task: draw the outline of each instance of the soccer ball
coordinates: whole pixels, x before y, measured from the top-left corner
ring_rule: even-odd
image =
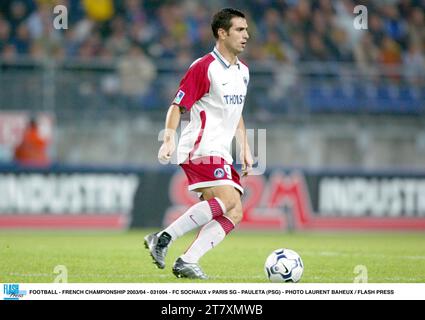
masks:
[[[303,263],[300,256],[295,251],[288,249],[282,248],[274,251],[270,254],[266,260],[264,267],[265,273],[267,278],[272,282],[298,282],[301,278],[303,273],[304,267]]]

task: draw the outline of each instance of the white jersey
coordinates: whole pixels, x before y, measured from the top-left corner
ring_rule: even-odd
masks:
[[[191,65],[181,82],[173,103],[190,110],[190,121],[181,134],[177,150],[177,159],[179,164],[188,160],[208,156],[217,156],[222,158],[230,165],[233,161],[231,154],[231,144],[241,117],[249,80],[249,68],[238,59],[236,64],[232,65],[214,48],[212,52],[197,60]]]

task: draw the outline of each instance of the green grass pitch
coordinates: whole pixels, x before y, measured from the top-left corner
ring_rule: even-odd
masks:
[[[216,248],[202,258],[201,265],[210,278],[207,282],[242,282],[255,283],[268,282],[264,275],[263,266],[266,258],[273,250],[284,247],[293,249],[301,255],[305,266],[302,283],[351,283],[356,278],[355,269],[360,264],[367,268],[368,283],[425,283],[425,233],[359,232],[300,232],[296,233],[274,232],[250,232],[236,230]],[[154,230],[137,230],[124,233],[52,231],[0,231],[0,283],[52,283],[58,275],[54,273],[55,266],[62,265],[66,267],[68,274],[68,283],[113,283],[200,282],[186,279],[176,279],[171,272],[171,267],[174,261],[192,241],[195,235],[191,233],[178,240],[171,246],[166,260],[167,266],[163,271],[156,268],[143,244],[143,236]]]

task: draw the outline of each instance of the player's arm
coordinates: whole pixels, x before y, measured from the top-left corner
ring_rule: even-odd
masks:
[[[167,112],[165,123],[164,138],[163,143],[160,148],[158,154],[158,158],[160,162],[164,164],[169,162],[171,156],[175,150],[175,138],[176,130],[180,122],[180,114],[183,113],[181,107],[173,103],[169,108]]]
[[[252,169],[253,164],[253,160],[250,148],[247,137],[246,130],[244,122],[242,115],[238,124],[235,136],[238,143],[240,147],[241,152],[240,154],[240,158],[242,165],[242,174],[243,176],[248,175],[248,174]]]
[[[180,114],[190,110],[194,103],[209,91],[210,83],[208,76],[208,65],[200,63],[194,63],[189,69],[181,81],[180,85],[172,104],[169,108],[166,116],[164,141],[160,149],[159,148],[158,158],[161,163],[168,163],[175,148],[175,138],[176,130],[180,122]]]

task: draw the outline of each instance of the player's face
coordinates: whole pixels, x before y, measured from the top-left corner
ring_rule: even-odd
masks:
[[[239,17],[235,17],[231,19],[232,25],[228,32],[228,33],[225,39],[225,44],[228,49],[233,53],[237,55],[244,51],[247,41],[249,37],[247,29],[248,29],[246,19]]]

